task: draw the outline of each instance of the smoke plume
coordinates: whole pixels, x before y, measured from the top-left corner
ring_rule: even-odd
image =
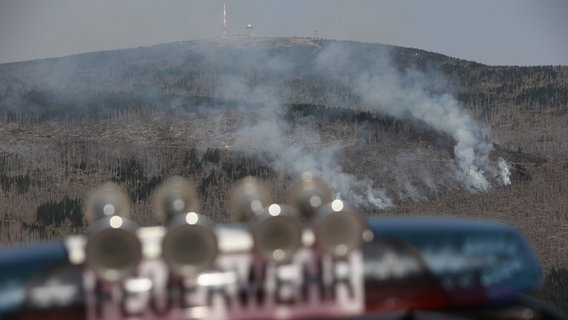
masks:
[[[324,143],[319,134],[308,126],[297,126],[293,129],[278,117],[278,112],[282,110],[277,107],[267,107],[273,114],[268,117],[260,116],[255,123],[247,126],[238,131],[234,146],[240,150],[244,150],[251,155],[259,156],[266,161],[278,172],[285,173],[298,177],[302,172],[309,171],[329,183],[336,197],[345,199],[356,205],[371,205],[378,209],[383,209],[392,205],[392,201],[383,190],[373,187],[373,181],[358,179],[354,176],[345,172],[337,160],[338,153],[341,152],[341,147],[335,143]]]
[[[314,129],[312,120],[298,121],[293,125],[285,120],[285,111],[278,94],[282,90],[273,85],[259,84],[251,86],[238,77],[225,77],[216,89],[217,94],[223,96],[229,96],[243,103],[235,111],[239,114],[236,118],[240,121],[235,126],[235,135],[231,148],[262,160],[271,166],[276,172],[296,178],[303,172],[309,171],[318,177],[329,183],[337,198],[341,198],[360,206],[372,206],[378,209],[382,209],[392,206],[393,202],[386,194],[384,190],[374,187],[373,181],[366,179],[358,179],[353,175],[345,172],[337,159],[342,150],[341,145],[336,141],[324,141],[316,129]],[[283,64],[287,66],[289,62],[273,58],[265,65],[267,73],[272,76],[281,74]],[[257,61],[266,59],[266,57],[258,57]]]
[[[249,74],[228,74],[218,80],[215,90],[216,98],[231,99],[244,102],[233,111],[240,114],[238,122],[229,130],[234,130],[234,139],[231,143],[232,148],[263,160],[277,171],[295,177],[307,170],[329,182],[337,197],[343,198],[355,204],[383,209],[393,205],[392,196],[419,201],[428,198],[420,191],[427,187],[435,192],[439,184],[448,184],[448,177],[436,177],[426,172],[410,176],[396,168],[397,163],[392,164],[389,174],[394,174],[399,190],[378,188],[376,181],[358,177],[345,171],[338,160],[344,151],[344,141],[322,138],[313,121],[308,117],[290,124],[284,117],[285,110],[282,106],[290,101],[286,80],[301,75],[302,67],[288,55],[278,55],[260,45],[247,49],[246,54],[227,57],[220,55],[211,58],[210,64],[235,63]],[[331,42],[318,49],[310,70],[318,77],[348,91],[353,98],[345,103],[333,91],[323,92],[323,96],[312,97],[312,101],[323,101],[324,105],[368,112],[405,121],[409,120],[420,123],[434,131],[451,137],[455,143],[453,149],[455,164],[446,166],[452,180],[461,182],[462,187],[472,192],[487,192],[492,188],[489,177],[499,177],[506,186],[508,177],[506,162],[501,162],[498,166],[490,164],[489,155],[493,147],[488,138],[488,131],[469,114],[451,94],[447,93],[448,81],[437,73],[431,74],[411,69],[401,71],[393,66],[389,50],[375,51],[363,55],[363,65],[361,51],[353,52],[349,44]],[[422,188],[411,184],[417,179],[421,180]],[[419,151],[406,150],[410,155]]]
[[[197,143],[206,148],[216,147],[229,148],[263,161],[284,177],[298,177],[303,171],[310,171],[330,184],[336,196],[355,204],[383,209],[399,201],[424,201],[443,190],[461,188],[474,192],[487,192],[495,185],[510,185],[508,164],[503,160],[493,164],[489,157],[493,148],[487,128],[473,118],[451,93],[454,85],[445,76],[431,68],[417,69],[410,60],[420,61],[420,53],[403,63],[397,60],[397,50],[381,45],[309,39],[281,39],[230,38],[218,40],[188,42],[141,49],[89,54],[19,65],[21,73],[9,83],[23,83],[21,88],[6,90],[8,99],[0,100],[0,107],[13,108],[20,106],[30,111],[32,120],[58,115],[67,120],[71,113],[111,116],[122,110],[144,107],[153,110],[168,109],[192,118],[194,128],[185,128],[177,118],[178,127],[169,126],[171,118],[158,130],[163,134]],[[443,141],[442,147],[408,141],[415,136],[389,131],[389,118],[413,127],[427,128],[426,140],[432,144],[431,136]],[[290,118],[289,105],[316,106],[317,114],[301,114]],[[373,116],[360,121],[341,121],[336,115],[361,115],[360,111]],[[330,110],[337,113],[332,120],[319,115]],[[202,101],[201,108],[195,108],[195,100]]]
[[[400,72],[392,66],[388,56],[377,56],[371,64],[351,81],[354,93],[361,99],[361,104],[348,107],[378,114],[391,116],[400,119],[407,119],[418,120],[436,131],[450,135],[456,142],[453,152],[457,162],[458,169],[455,173],[456,177],[465,183],[466,188],[472,191],[480,191],[485,192],[490,190],[491,185],[486,176],[486,171],[494,171],[489,162],[489,155],[494,147],[487,137],[489,132],[469,115],[456,99],[449,93],[437,92],[435,85],[438,79],[415,70]],[[355,58],[349,48],[343,45],[334,45],[318,57],[318,67],[321,73],[335,74],[348,72],[349,64],[340,61],[351,61]],[[508,175],[504,171],[506,167],[500,166],[501,176],[504,182]]]
[[[361,57],[361,52],[352,52],[349,46],[339,43],[332,43],[317,50],[314,70],[318,77],[347,90],[359,103],[342,103],[331,91],[323,97],[313,97],[317,101],[323,101],[328,105],[392,117],[396,119],[417,121],[437,132],[450,136],[455,142],[453,150],[456,165],[448,165],[447,169],[453,180],[462,181],[463,187],[472,192],[486,192],[492,188],[488,176],[498,176],[506,186],[508,177],[506,162],[500,162],[498,166],[490,164],[489,155],[494,147],[488,138],[488,131],[469,114],[451,94],[444,92],[446,83],[441,77],[429,75],[413,69],[399,71],[394,67],[387,50],[375,55],[369,54],[365,56],[364,68],[357,68],[362,64],[353,62]],[[381,209],[394,205],[389,192],[396,195],[396,190],[389,191],[375,187],[375,182],[345,172],[338,160],[344,149],[340,141],[328,140],[324,141],[310,119],[296,122],[293,126],[285,120],[283,104],[287,102],[285,80],[295,76],[300,71],[297,65],[284,55],[274,55],[259,46],[248,51],[245,58],[232,59],[218,56],[212,64],[217,64],[221,61],[232,61],[262,81],[252,82],[239,75],[227,76],[218,82],[215,92],[217,97],[245,102],[238,110],[242,113],[241,122],[235,126],[235,137],[231,147],[264,160],[278,172],[296,176],[305,171],[309,171],[329,182],[337,196],[357,204]],[[404,197],[415,200],[423,200],[424,196],[416,187],[409,183],[411,179],[400,174],[396,179],[401,184]],[[433,189],[437,188],[435,180],[430,174],[419,174],[423,179],[422,184]],[[392,168],[391,172],[398,173],[397,168]]]

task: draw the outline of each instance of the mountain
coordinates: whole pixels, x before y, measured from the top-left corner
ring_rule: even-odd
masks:
[[[81,209],[88,191],[105,181],[113,180],[128,190],[134,200],[135,220],[142,225],[157,223],[151,208],[151,192],[166,176],[183,175],[194,182],[202,199],[202,211],[218,222],[228,221],[225,206],[231,185],[246,175],[254,175],[269,181],[277,200],[285,202],[288,185],[304,170],[310,170],[330,182],[337,196],[343,197],[369,215],[439,214],[497,219],[517,226],[529,237],[546,267],[568,267],[567,223],[568,157],[568,66],[488,66],[415,49],[368,43],[298,38],[233,38],[172,43],[142,48],[90,53],[60,58],[0,64],[0,189],[1,243],[37,240],[85,230]]]

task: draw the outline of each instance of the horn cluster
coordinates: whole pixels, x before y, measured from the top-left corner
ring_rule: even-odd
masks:
[[[110,282],[118,281],[129,275],[135,269],[142,258],[142,245],[136,234],[138,226],[130,220],[131,207],[128,195],[114,183],[107,183],[95,191],[88,200],[85,210],[86,217],[91,224],[88,231],[85,251],[86,255],[86,262],[100,278]]]
[[[336,259],[343,259],[362,245],[365,223],[362,216],[342,200],[334,199],[328,184],[309,173],[304,173],[296,183],[291,187],[285,204],[275,203],[267,185],[254,177],[246,177],[231,191],[228,209],[234,229],[244,230],[252,238],[254,252],[262,259],[270,263],[281,264],[289,262],[301,247],[308,246]],[[213,267],[220,252],[217,228],[207,217],[198,212],[200,206],[196,191],[190,182],[180,177],[172,177],[164,182],[155,192],[153,200],[155,213],[163,225],[164,233],[160,240],[162,258],[172,273],[182,277],[191,277]],[[133,273],[143,256],[142,244],[137,234],[139,230],[138,226],[130,220],[131,207],[128,195],[115,184],[107,183],[95,191],[88,199],[85,212],[91,225],[88,230],[86,247],[86,264],[99,278],[109,282],[118,282]],[[307,235],[311,235],[312,241],[306,241]]]
[[[173,272],[182,276],[190,276],[196,274],[210,266],[216,258],[218,250],[217,239],[211,223],[208,218],[198,213],[199,205],[197,194],[192,185],[185,179],[178,177],[168,179],[158,190],[154,200],[156,212],[166,227],[167,231],[162,240],[162,255],[165,261]]]

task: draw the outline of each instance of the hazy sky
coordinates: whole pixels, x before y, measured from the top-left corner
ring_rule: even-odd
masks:
[[[459,58],[495,65],[528,65],[557,64],[568,65],[568,0],[558,0],[341,0],[228,0],[228,35],[246,35],[246,24],[251,23],[256,36],[313,36],[316,30],[322,38],[384,43],[433,51]],[[168,42],[221,37],[223,27],[223,0],[0,0],[0,63],[66,55],[85,52],[144,46]]]

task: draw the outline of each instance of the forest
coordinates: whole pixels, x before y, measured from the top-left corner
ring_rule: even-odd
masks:
[[[81,212],[89,191],[106,181],[114,181],[128,192],[133,203],[135,221],[144,226],[158,223],[152,211],[152,192],[166,177],[178,175],[193,181],[201,200],[201,211],[218,223],[228,222],[226,206],[229,190],[242,178],[251,174],[268,182],[277,201],[285,201],[288,188],[302,169],[311,167],[326,179],[337,179],[337,193],[353,200],[365,215],[444,215],[504,221],[520,229],[528,237],[547,272],[544,288],[536,294],[567,312],[568,220],[568,77],[568,66],[488,66],[415,49],[354,42],[296,38],[259,39],[241,39],[190,41],[142,48],[91,53],[59,58],[0,64],[0,243],[4,245],[42,240],[84,232],[88,225]],[[471,188],[458,174],[463,161],[456,149],[460,142],[456,127],[447,125],[452,114],[467,127],[476,143],[471,149],[478,157],[472,162],[487,179],[488,189]],[[510,186],[500,180],[497,163],[501,157],[508,163]]]

